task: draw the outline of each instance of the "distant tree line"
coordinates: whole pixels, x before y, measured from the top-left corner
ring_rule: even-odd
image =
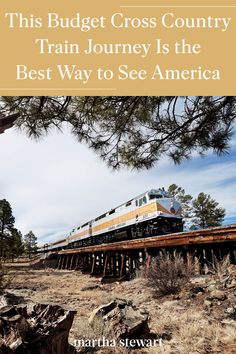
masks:
[[[9,259],[13,260],[18,257],[24,255],[28,256],[30,258],[33,252],[37,251],[37,238],[32,231],[23,236],[21,232],[16,228],[14,227],[15,219],[13,215],[11,205],[5,198],[0,201],[0,258],[6,260],[4,259]]]
[[[201,229],[218,226],[222,225],[226,212],[224,208],[219,207],[219,203],[215,200],[208,194],[202,192],[194,199],[190,194],[186,194],[184,189],[176,184],[171,184],[168,189],[169,194],[180,202],[182,207],[182,214],[185,226],[185,227],[193,230],[196,229]]]

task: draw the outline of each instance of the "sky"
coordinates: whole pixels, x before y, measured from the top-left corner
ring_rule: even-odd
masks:
[[[195,197],[202,191],[209,194],[219,202],[220,206],[226,208],[226,215],[225,224],[236,223],[236,210],[235,206],[236,194],[236,145],[233,140],[231,154],[220,157],[210,154],[203,159],[196,156],[191,160],[176,166],[166,158],[162,159],[152,170],[138,172],[126,170],[115,172],[108,168],[93,151],[89,150],[84,144],[78,143],[66,128],[63,133],[54,131],[44,138],[38,141],[30,139],[22,132],[13,128],[0,135],[0,199],[6,198],[11,204],[16,221],[15,226],[24,234],[32,230],[38,238],[39,244],[50,242],[61,238],[68,234],[73,228],[99,215],[149,189],[168,186],[173,183],[183,187],[187,193],[191,194]]]

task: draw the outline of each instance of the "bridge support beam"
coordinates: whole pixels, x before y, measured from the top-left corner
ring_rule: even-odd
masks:
[[[58,269],[77,270],[93,275],[99,275],[104,279],[110,279],[114,278],[119,280],[132,278],[136,272],[141,266],[148,270],[154,257],[158,260],[165,251],[173,255],[176,252],[181,254],[189,269],[195,274],[206,274],[215,263],[220,261],[228,254],[230,262],[236,264],[236,241],[226,242],[219,242],[219,239],[214,240],[210,238],[211,242],[196,243],[192,242],[188,244],[183,243],[176,245],[172,245],[166,244],[168,237],[167,235],[164,243],[160,246],[142,247],[146,243],[145,239],[141,240],[135,240],[124,242],[86,247],[58,252]],[[154,245],[159,242],[158,236],[153,240]],[[138,244],[134,247],[130,246],[136,242]],[[203,236],[200,241],[204,240]]]

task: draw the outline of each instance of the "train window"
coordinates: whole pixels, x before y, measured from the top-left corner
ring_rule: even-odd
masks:
[[[140,200],[139,198],[139,206],[141,206],[143,201],[142,197]]]
[[[107,216],[105,215],[107,214],[102,214],[102,215],[96,218],[95,217],[95,221],[97,221]]]
[[[138,206],[138,200],[136,200],[135,203],[136,206]]]
[[[114,209],[110,211],[109,214],[110,215],[114,213],[115,213],[115,209]]]
[[[147,203],[147,199],[145,195],[143,198],[143,203],[146,204]]]
[[[128,201],[126,204],[126,207],[130,206],[132,203],[132,201]]]
[[[158,194],[150,194],[149,197],[150,201],[152,199],[159,199],[163,197],[162,195]]]

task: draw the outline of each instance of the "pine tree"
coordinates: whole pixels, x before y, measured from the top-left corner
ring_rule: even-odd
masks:
[[[65,121],[80,142],[84,142],[92,149],[110,166],[115,169],[125,166],[138,169],[149,168],[153,167],[160,158],[167,156],[176,163],[180,163],[184,160],[190,158],[193,153],[199,153],[201,157],[209,150],[217,154],[222,154],[228,152],[236,117],[236,97],[232,96],[151,96],[147,97],[141,96],[88,96],[8,96],[0,98],[0,113],[4,113],[5,119],[14,114],[20,115],[14,123],[31,136],[36,137],[45,136],[52,126],[63,130]]]
[[[193,200],[193,197],[189,194],[185,194],[185,190],[181,187],[175,184],[169,185],[168,191],[171,197],[173,197],[180,202],[182,210],[182,214],[185,227],[192,229],[198,229],[217,226],[221,225],[224,219],[225,215],[225,209],[218,207],[219,203],[216,201],[208,194],[201,192],[196,199]]]
[[[9,202],[5,199],[1,200],[0,201],[0,256],[3,257],[6,246],[6,241],[11,237],[11,233],[14,226],[15,219],[12,213],[12,209]]]
[[[209,194],[206,194],[202,192],[198,196],[194,201],[193,199],[193,214],[194,218],[193,225],[193,229],[213,227],[222,225],[225,215],[225,209],[217,206],[220,204],[214,200]]]
[[[12,262],[14,261],[14,258],[16,258],[22,255],[24,251],[24,247],[22,235],[20,231],[15,228],[13,228],[11,232],[11,234],[9,238],[7,239],[5,249],[6,247],[5,254],[6,258],[11,258]]]
[[[31,258],[32,253],[36,251],[37,251],[37,238],[32,231],[29,231],[24,237],[24,245],[25,251],[28,255],[29,258]]]

